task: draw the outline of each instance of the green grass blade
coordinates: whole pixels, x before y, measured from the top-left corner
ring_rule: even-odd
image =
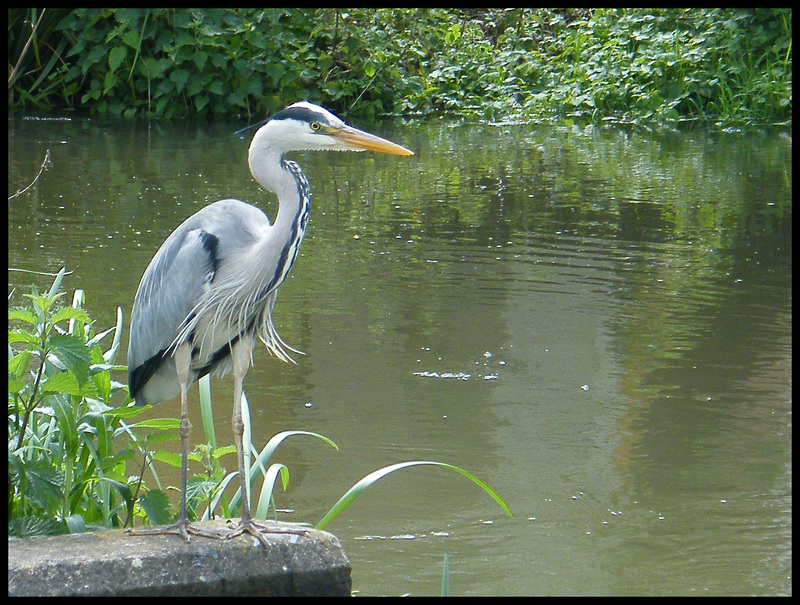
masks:
[[[228,505],[223,501],[224,493],[231,481],[238,478],[238,472],[229,472],[219,485],[215,494],[212,499],[211,505],[203,514],[202,520],[208,520],[210,517],[210,512],[219,506],[222,510],[222,515],[226,517],[230,517],[230,512],[234,504]]]
[[[214,429],[211,393],[210,380],[210,375],[204,375],[198,382],[200,398],[201,414],[204,433],[206,442],[216,449],[215,427]]]
[[[106,362],[110,364],[114,364],[120,345],[123,331],[123,312],[121,307],[117,307],[117,321],[114,330],[114,336],[111,347],[103,356]]]
[[[410,461],[387,466],[372,472],[356,483],[326,514],[314,528],[323,529],[326,525],[346,508],[365,490],[380,479],[398,470],[418,466],[437,466],[449,469],[466,477],[472,481],[492,497],[510,517],[513,517],[510,509],[503,499],[490,487],[484,482],[465,470],[450,464],[433,461]]]
[[[305,435],[318,438],[331,446],[338,451],[338,446],[330,439],[320,434],[308,431],[298,430],[291,430],[278,433],[273,436],[259,454],[259,459],[263,464],[270,458],[280,444],[289,437],[297,435]]]
[[[55,296],[59,289],[66,273],[66,268],[62,267],[55,277],[48,295],[51,298]]]
[[[330,445],[338,451],[338,446],[330,439],[320,434],[308,431],[298,430],[291,430],[278,433],[272,437],[257,456],[251,467],[248,467],[249,476],[248,479],[251,487],[257,475],[256,471],[260,468],[263,475],[268,461],[282,442],[289,437],[299,435],[304,435],[314,437],[319,439]],[[241,490],[237,490],[231,501],[232,508],[238,505],[241,495]],[[245,434],[248,432],[246,426]],[[265,518],[259,516],[255,518]]]
[[[273,499],[273,493],[275,484],[280,474],[283,490],[287,489],[289,478],[289,472],[288,467],[280,463],[274,463],[269,468],[265,474],[258,500],[255,514],[255,518],[262,519],[266,519],[269,512],[269,506]]]

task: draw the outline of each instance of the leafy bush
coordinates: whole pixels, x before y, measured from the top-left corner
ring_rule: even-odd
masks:
[[[549,109],[562,113],[616,118],[627,121],[664,120],[699,118],[741,123],[777,121],[791,119],[791,11],[787,9],[665,9],[656,10],[626,9],[598,9],[591,17],[561,27],[546,54],[556,55],[539,88],[526,102],[527,113],[538,113]]]
[[[102,114],[168,117],[237,115],[262,117],[299,98],[321,103],[341,113],[370,115],[447,113],[498,119],[572,115],[628,121],[657,121],[696,118],[738,123],[791,120],[791,9],[94,9],[9,9],[10,104],[39,109],[68,107]],[[29,35],[38,22],[36,37]]]
[[[117,326],[98,334],[94,333],[89,315],[82,306],[82,292],[77,291],[72,306],[57,306],[63,293],[56,292],[65,273],[62,269],[47,294],[39,294],[35,287],[27,295],[30,306],[9,308],[9,372],[8,429],[9,453],[9,535],[21,536],[82,531],[90,527],[120,527],[131,514],[136,494],[125,473],[125,463],[133,454],[132,450],[115,448],[115,437],[125,430],[123,419],[138,414],[139,410],[128,408],[113,408],[108,404],[114,393],[125,387],[111,379],[111,371],[119,368],[113,364],[120,342],[122,318],[119,311]],[[103,352],[100,345],[108,336],[113,338],[111,346]]]

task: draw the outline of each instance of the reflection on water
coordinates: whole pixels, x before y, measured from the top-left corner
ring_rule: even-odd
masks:
[[[293,485],[277,501],[293,520],[317,520],[357,479],[383,465],[410,459],[436,459],[468,468],[505,496],[516,516],[511,520],[470,482],[429,467],[383,479],[328,527],[344,541],[359,594],[438,594],[442,559],[449,553],[452,594],[791,594],[791,140],[778,133],[645,132],[542,125],[464,125],[435,123],[375,124],[370,128],[415,150],[415,158],[401,159],[364,154],[297,154],[311,182],[315,206],[301,254],[279,297],[274,316],[284,340],[305,352],[296,366],[281,364],[259,349],[246,383],[259,436],[300,428],[319,432],[338,442],[339,453],[316,441],[282,445]],[[55,271],[64,264],[74,273],[66,283],[87,290],[88,306],[100,326],[112,325],[117,304],[128,314],[140,275],[165,236],[189,214],[217,198],[236,197],[260,204],[274,217],[274,204],[250,179],[245,160],[247,142],[230,135],[240,124],[99,123],[78,121],[9,123],[9,192],[26,185],[49,147],[54,165],[31,194],[9,204],[9,267]],[[215,388],[219,435],[229,435],[231,382],[223,379]],[[153,416],[178,415],[177,401],[154,409]],[[24,287],[32,278],[11,271],[8,285]]]

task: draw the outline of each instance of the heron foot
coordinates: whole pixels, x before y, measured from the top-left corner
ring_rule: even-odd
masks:
[[[190,543],[191,539],[190,534],[202,537],[217,539],[226,538],[225,534],[220,534],[207,532],[194,526],[186,519],[178,521],[172,525],[166,526],[161,526],[149,528],[127,529],[126,533],[130,535],[150,535],[173,534],[181,536],[186,543]]]
[[[281,524],[262,522],[251,519],[247,520],[240,520],[237,526],[233,527],[229,533],[223,537],[226,539],[231,539],[247,533],[253,536],[259,540],[265,548],[270,547],[265,534],[279,534],[304,535],[308,534],[311,529],[302,527],[286,526]],[[233,520],[228,520],[229,525],[233,523]]]

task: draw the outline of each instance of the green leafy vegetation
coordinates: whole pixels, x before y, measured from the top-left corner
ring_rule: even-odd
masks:
[[[142,408],[110,406],[110,399],[125,386],[112,379],[111,373],[125,368],[114,364],[121,338],[122,314],[118,309],[116,326],[95,335],[91,319],[83,306],[83,291],[76,290],[71,307],[59,305],[64,293],[58,291],[65,274],[62,268],[47,293],[40,294],[34,286],[28,295],[29,305],[9,308],[9,387],[8,414],[9,536],[49,535],[123,526],[130,521],[139,492],[140,480],[126,475],[126,463],[145,448],[125,422],[139,414]],[[130,437],[128,446],[120,448],[118,438],[126,434]],[[112,341],[107,350],[100,345],[108,339]]]
[[[9,9],[9,105],[26,111],[78,110],[96,114],[157,117],[262,116],[298,99],[321,103],[340,113],[363,116],[440,113],[493,120],[538,119],[567,116],[627,122],[699,119],[723,124],[774,123],[791,121],[792,58],[792,9],[101,9]]]

